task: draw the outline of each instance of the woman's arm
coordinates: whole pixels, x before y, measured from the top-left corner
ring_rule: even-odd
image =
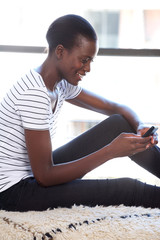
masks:
[[[75,98],[67,101],[75,105],[104,114],[109,116],[113,114],[121,114],[131,125],[131,126],[135,129],[136,133],[139,127],[142,123],[137,115],[133,110],[128,107],[124,105],[113,102],[95,94],[87,90],[85,90],[83,89],[79,95]]]
[[[105,98],[83,89],[79,95],[75,98],[71,100],[66,100],[69,102],[80,107],[82,107],[91,110],[110,116],[114,114],[120,114],[128,121],[135,131],[136,132],[142,136],[149,128],[148,126],[145,126],[138,116],[132,109],[125,105],[119,104],[115,102],[108,100]],[[158,136],[156,132],[152,137],[150,143],[150,147],[158,143]]]
[[[60,184],[76,179],[80,177],[109,160],[116,157],[129,156],[134,154],[145,150],[150,140],[151,137],[143,138],[134,134],[121,134],[108,145],[93,153],[89,155],[75,161],[66,163],[64,164],[54,165],[54,159],[52,159],[52,151],[50,135],[48,130],[41,131],[31,130],[26,129],[25,134],[26,144],[30,162],[34,176],[39,183],[44,186],[48,186]]]

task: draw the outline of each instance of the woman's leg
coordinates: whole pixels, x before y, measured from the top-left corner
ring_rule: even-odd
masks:
[[[93,152],[108,144],[116,137],[123,132],[134,132],[132,128],[128,122],[120,115],[113,115],[92,128],[65,145],[57,149],[53,153],[53,159],[55,164],[62,163],[75,160]],[[139,165],[147,170],[152,173],[160,179],[160,149],[156,146],[152,148],[141,153],[135,155],[130,158]]]
[[[160,208],[160,188],[142,183],[136,180],[130,179],[128,178],[100,180],[76,180],[65,184],[49,187],[43,187],[38,184],[34,178],[29,178],[22,181],[4,192],[0,193],[0,199],[1,209],[9,211],[28,211],[30,210],[41,211],[45,210],[49,208],[64,207],[70,207],[74,205],[74,204],[79,205],[92,206],[101,205],[105,206],[114,205],[118,205],[123,204],[127,206],[139,206],[156,208]]]
[[[53,152],[53,160],[55,164],[67,162],[80,158],[89,154],[103,147],[108,144],[121,133],[124,132],[133,132],[133,130],[126,120],[120,115],[113,115],[98,124],[74,139],[68,143],[57,149]]]
[[[100,205],[105,205],[103,206],[124,204],[128,206],[160,207],[160,188],[142,183],[136,180],[126,178],[106,180],[76,180],[69,183],[59,185],[50,187],[41,187],[33,177],[22,181],[4,192],[0,193],[0,204],[2,209],[15,211],[44,210],[48,208],[61,207],[69,207],[75,204],[79,205],[80,204],[91,206]],[[61,163],[77,159],[97,150],[110,142],[122,132],[133,132],[128,122],[119,115],[116,115],[109,118],[67,144],[53,152],[53,158],[55,163]],[[154,151],[149,150],[149,154],[142,153],[142,160],[138,155],[133,157],[135,161],[140,161],[137,163],[141,166],[141,162],[149,164],[143,167],[149,170],[152,166],[152,171],[159,176],[160,168],[158,161],[159,159],[159,148],[152,148]]]

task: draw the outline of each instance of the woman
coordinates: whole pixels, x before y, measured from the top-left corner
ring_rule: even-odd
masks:
[[[129,206],[160,207],[160,189],[131,179],[95,180],[83,180],[80,178],[90,171],[101,165],[107,161],[117,157],[129,156],[133,160],[160,178],[160,155],[159,148],[155,146],[157,143],[157,135],[151,136],[144,138],[142,136],[147,129],[132,110],[127,107],[107,100],[81,88],[78,84],[90,69],[90,65],[97,53],[97,37],[93,28],[86,20],[79,16],[75,15],[66,15],[55,20],[49,28],[46,36],[49,46],[49,52],[47,57],[43,64],[36,69],[32,70],[21,78],[10,90],[6,95],[0,105],[0,166],[1,170],[0,175],[0,203],[1,209],[15,211],[44,210],[48,208],[61,207],[69,207],[75,204],[82,204],[92,206],[97,204],[104,205],[124,204]],[[110,116],[109,118],[65,145],[52,152],[51,140],[55,133],[57,117],[64,101],[65,100],[75,105],[85,108]]]

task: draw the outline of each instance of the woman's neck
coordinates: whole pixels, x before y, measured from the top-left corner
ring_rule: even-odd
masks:
[[[45,84],[48,90],[53,91],[56,87],[57,83],[60,81],[55,67],[54,68],[52,63],[52,67],[50,63],[51,61],[47,60],[49,59],[47,58],[42,65],[41,65],[35,69],[42,77]]]

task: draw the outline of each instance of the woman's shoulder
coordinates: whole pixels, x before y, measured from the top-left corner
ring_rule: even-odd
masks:
[[[22,76],[18,82],[20,82],[18,83],[24,85],[24,87],[29,89],[34,88],[42,88],[46,89],[44,82],[40,74],[35,71],[34,69],[30,69],[27,73]]]

